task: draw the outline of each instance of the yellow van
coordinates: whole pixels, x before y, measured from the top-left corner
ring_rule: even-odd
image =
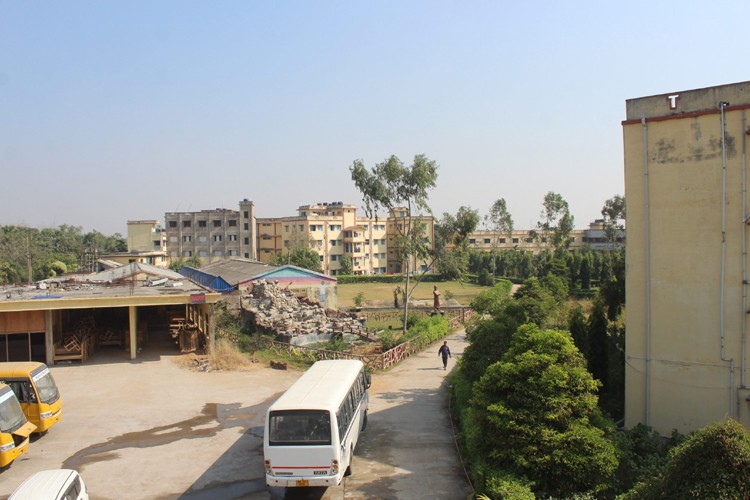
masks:
[[[60,419],[62,406],[60,394],[48,367],[44,363],[34,362],[0,362],[0,382],[4,383],[11,387],[16,396],[27,419],[36,426],[36,433],[44,433],[48,430]]]
[[[28,450],[29,442],[29,435],[36,429],[32,423],[28,422],[12,389],[7,385],[0,383],[0,468],[8,466],[14,460]]]

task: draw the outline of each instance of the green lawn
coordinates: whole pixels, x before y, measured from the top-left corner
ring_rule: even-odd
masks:
[[[366,307],[374,302],[387,302],[386,307],[393,307],[393,290],[400,285],[402,289],[404,284],[384,283],[363,283],[359,284],[337,284],[339,306],[354,307],[354,297],[361,291],[364,295],[364,306]],[[433,286],[437,285],[441,299],[441,304],[445,304],[446,294],[452,293],[455,300],[467,307],[475,295],[482,291],[487,289],[487,287],[461,282],[451,281],[436,283],[420,283],[413,292],[411,300],[428,300],[432,304],[433,292]]]

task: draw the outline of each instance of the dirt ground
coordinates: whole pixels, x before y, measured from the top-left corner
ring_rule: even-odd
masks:
[[[172,345],[148,345],[139,357],[131,362],[123,351],[99,351],[83,365],[55,366],[51,370],[60,389],[63,402],[62,420],[44,436],[32,439],[28,452],[0,474],[0,498],[5,498],[26,478],[36,471],[63,467],[77,469],[84,479],[92,499],[151,498],[198,498],[216,482],[228,485],[240,481],[245,489],[266,490],[262,462],[262,424],[265,410],[301,373],[294,371],[278,371],[256,363],[242,371],[225,372],[199,371],[187,368]],[[214,491],[213,498],[238,497],[234,494],[223,495]]]

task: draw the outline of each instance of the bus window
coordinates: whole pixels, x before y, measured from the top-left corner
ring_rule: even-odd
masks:
[[[43,370],[35,370],[33,374],[32,372],[34,384],[39,394],[39,397],[42,403],[50,404],[56,401],[59,397],[59,392],[51,373],[45,366]]]
[[[328,411],[320,410],[284,410],[270,412],[269,429],[269,446],[304,445],[331,445],[331,430],[330,415]]]
[[[26,418],[23,413],[19,404],[12,391],[7,391],[0,399],[0,432],[7,433],[12,433],[18,429],[27,422]]]

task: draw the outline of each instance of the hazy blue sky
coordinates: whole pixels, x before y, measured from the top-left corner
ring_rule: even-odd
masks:
[[[40,227],[70,224],[125,235],[127,219],[163,219],[165,212],[237,207],[240,198],[254,199],[258,218],[292,215],[300,205],[330,200],[362,205],[347,168],[359,157],[370,167],[395,153],[407,164],[421,152],[440,164],[438,185],[429,198],[436,217],[467,205],[485,214],[494,200],[505,197],[518,229],[531,228],[538,219],[544,194],[553,190],[567,199],[579,229],[598,216],[605,199],[624,192],[621,120],[625,118],[625,99],[750,80],[747,37],[750,2],[592,1],[588,2],[300,1],[0,1],[0,224],[23,224]]]

